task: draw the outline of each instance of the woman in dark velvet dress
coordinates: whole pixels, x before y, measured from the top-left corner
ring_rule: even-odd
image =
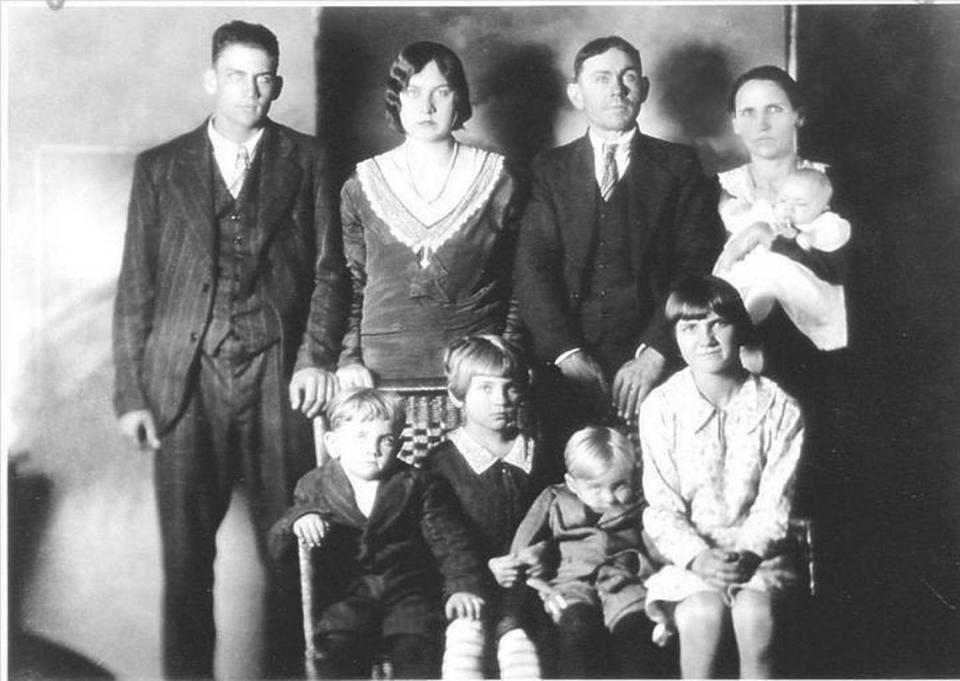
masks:
[[[442,354],[451,339],[479,333],[510,334],[511,267],[516,226],[514,221],[516,184],[501,155],[459,142],[453,135],[472,114],[462,63],[450,49],[433,42],[417,42],[403,48],[391,67],[386,90],[386,108],[391,127],[405,135],[402,145],[359,163],[340,193],[344,248],[352,285],[351,309],[338,374],[342,386],[371,385],[386,379],[434,378],[443,376]]]

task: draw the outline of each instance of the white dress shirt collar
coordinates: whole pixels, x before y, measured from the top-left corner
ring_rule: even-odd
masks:
[[[629,165],[631,143],[637,132],[637,126],[611,139],[602,138],[591,126],[588,131],[588,135],[593,151],[595,175],[598,185],[601,184],[604,172],[604,145],[616,144],[615,160],[617,165],[618,177],[623,178]]]
[[[264,133],[264,128],[261,128],[241,145],[227,138],[216,130],[214,126],[214,118],[212,115],[208,122],[207,130],[212,146],[217,166],[227,186],[231,187],[244,170],[236,165],[240,146],[245,147],[251,160],[254,158],[259,143]]]

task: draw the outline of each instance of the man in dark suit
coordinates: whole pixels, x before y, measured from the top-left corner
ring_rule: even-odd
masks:
[[[284,84],[277,73],[279,52],[276,36],[264,26],[235,21],[219,27],[213,35],[212,64],[204,84],[214,101],[214,114],[197,129],[140,155],[136,164],[114,317],[115,403],[121,430],[142,450],[155,450],[155,474],[165,578],[163,639],[166,672],[173,677],[212,677],[215,636],[212,595],[216,536],[236,483],[242,481],[256,527],[261,556],[267,561],[266,533],[289,505],[296,481],[315,464],[309,422],[294,409],[323,401],[334,389],[333,367],[344,299],[337,230],[327,228],[334,214],[322,171],[322,155],[314,139],[272,121],[266,116]],[[268,672],[288,674],[287,662],[297,662],[297,637],[285,623],[298,623],[295,582],[268,561],[267,616]],[[305,327],[312,294],[316,312]]]
[[[706,178],[693,149],[646,136],[637,129],[636,118],[649,90],[638,51],[625,39],[613,36],[593,40],[580,50],[574,61],[574,80],[568,86],[568,98],[588,118],[589,130],[583,138],[541,154],[534,162],[532,195],[520,231],[515,280],[521,315],[530,331],[538,359],[557,365],[563,376],[559,389],[565,428],[571,430],[583,423],[621,419],[634,422],[640,402],[663,377],[672,345],[662,306],[671,283],[686,274],[709,271],[722,246],[724,233],[717,211],[717,186]]]

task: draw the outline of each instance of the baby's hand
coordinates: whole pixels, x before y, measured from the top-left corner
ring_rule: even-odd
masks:
[[[312,547],[318,547],[322,545],[323,540],[328,528],[326,523],[321,516],[315,513],[309,513],[296,520],[293,525],[293,531],[295,535],[302,544]]]
[[[508,554],[503,556],[491,558],[488,562],[488,566],[498,584],[506,588],[512,587],[520,577],[520,576],[526,564],[518,557],[512,554]]]
[[[485,602],[484,599],[469,592],[456,592],[450,596],[445,605],[445,614],[448,619],[460,618],[464,618],[476,620],[480,619]]]

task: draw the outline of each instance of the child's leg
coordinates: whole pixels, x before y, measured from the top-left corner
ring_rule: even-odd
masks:
[[[724,629],[727,625],[728,610],[719,593],[710,591],[701,591],[690,596],[678,604],[675,610],[675,618],[680,640],[680,670],[682,678],[712,678],[717,674]]]
[[[373,649],[366,637],[358,636],[354,633],[344,632],[333,632],[318,638],[316,648],[316,655],[313,662],[318,677],[331,679],[346,678],[368,678],[373,660]]]
[[[732,618],[740,660],[740,678],[771,678],[773,671],[773,646],[776,632],[773,601],[769,595],[761,592],[744,589],[739,592],[734,600],[732,608]]]
[[[538,655],[535,646],[523,629],[517,628],[506,632],[499,640],[497,649],[500,678],[504,681],[509,681],[517,679],[541,679],[541,672]]]
[[[660,678],[664,673],[664,662],[661,658],[665,657],[664,651],[652,643],[651,636],[653,624],[643,611],[637,611],[622,616],[615,624],[611,633],[612,646],[611,653],[612,661],[611,676],[615,678]]]
[[[439,642],[435,637],[422,634],[396,634],[385,638],[384,642],[392,666],[394,679],[436,679],[440,670],[440,647]]]
[[[603,651],[607,640],[607,631],[603,621],[601,610],[597,605],[581,602],[574,602],[563,610],[558,622],[557,659],[557,675],[562,678],[595,678],[603,675],[604,656]]]
[[[446,630],[446,639],[442,665],[442,679],[483,679],[483,661],[485,645],[485,632],[482,622],[464,618],[455,618],[448,626]]]

